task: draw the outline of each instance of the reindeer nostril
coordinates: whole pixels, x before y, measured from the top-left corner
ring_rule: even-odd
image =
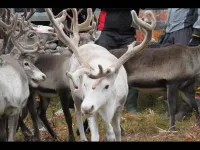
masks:
[[[47,77],[43,75],[42,77],[44,81],[46,78]]]
[[[92,105],[90,111],[90,112],[94,110],[94,105]]]

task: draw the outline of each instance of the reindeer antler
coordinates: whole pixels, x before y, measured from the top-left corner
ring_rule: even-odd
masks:
[[[53,25],[55,29],[60,40],[71,49],[72,49],[76,57],[80,64],[90,69],[92,69],[92,67],[84,60],[85,59],[81,57],[78,51],[78,46],[77,42],[76,45],[73,40],[74,39],[71,39],[67,36],[65,34],[62,29],[59,25],[59,22],[55,19],[53,14],[51,10],[49,8],[45,8],[46,13],[47,12],[49,19]],[[63,14],[66,14],[66,10],[63,10]]]
[[[21,15],[25,17],[25,21],[27,21],[33,16],[36,11],[36,9],[34,8],[30,8],[30,12],[27,17],[27,8],[24,8],[24,13],[25,14]]]
[[[135,24],[138,25],[139,25],[139,29],[145,34],[145,37],[141,44],[135,46],[136,42],[135,41],[131,44],[128,47],[128,48],[127,52],[122,55],[118,60],[117,63],[114,64],[104,71],[103,70],[101,65],[99,65],[99,72],[97,75],[91,74],[90,73],[89,77],[95,79],[103,77],[110,74],[114,73],[119,70],[120,67],[129,59],[138,52],[144,49],[148,44],[151,40],[152,36],[152,31],[155,27],[156,23],[156,20],[152,12],[150,11],[146,11],[144,14],[145,18],[147,15],[150,16],[151,22],[152,22],[151,25],[143,21],[142,19],[138,18],[136,13],[133,9],[131,12],[132,18]]]
[[[24,16],[20,22],[20,26],[19,33],[15,34],[12,35],[11,39],[14,45],[23,53],[34,53],[44,48],[42,46],[41,48],[39,42],[36,43],[32,45],[27,46],[23,46],[16,41],[29,30],[30,30],[30,24],[28,24],[28,27],[25,27],[25,20]],[[31,50],[31,48],[34,48],[32,47],[36,47],[35,49]]]
[[[1,55],[3,54],[5,50],[10,39],[11,35],[16,29],[18,17],[18,15],[15,15],[14,17],[13,13],[12,15],[9,9],[5,8],[4,11],[4,13],[2,17],[3,17],[1,21],[0,19],[0,30],[2,34],[3,40],[3,46],[1,47],[0,54]],[[13,16],[13,20],[12,20],[11,24],[9,24],[11,15]],[[5,21],[5,17],[7,17],[6,21]],[[4,19],[5,22],[3,22]]]
[[[64,25],[64,31],[67,33],[72,34],[73,32],[70,28],[73,28],[72,27],[73,17],[70,16],[67,12],[68,11],[71,9],[69,8],[65,9],[64,10],[66,11],[66,15],[71,21],[71,25],[69,29],[69,27],[67,25],[67,21],[66,19],[66,23],[62,22]],[[60,18],[63,14],[63,10],[55,16],[55,18]],[[83,9],[79,9],[77,13],[77,15],[79,15]]]
[[[145,18],[147,15],[151,17],[150,18],[152,23],[151,25],[145,22],[139,18],[134,10],[131,11],[132,18],[135,23],[135,24],[139,25],[140,29],[145,35],[145,37],[143,41],[140,45],[135,46],[135,42],[131,44],[128,46],[128,50],[125,54],[120,57],[116,64],[113,65],[104,71],[102,66],[98,64],[99,69],[99,73],[95,75],[96,74],[89,74],[88,76],[91,78],[95,79],[103,77],[115,72],[118,71],[121,66],[136,53],[144,49],[146,45],[150,42],[152,35],[152,31],[154,28],[156,23],[156,19],[151,11],[146,11],[144,14]],[[92,26],[91,27],[90,23],[92,19],[92,11],[91,9],[87,9],[88,14],[87,17],[86,21],[81,24],[78,24],[78,20],[77,13],[76,9],[72,8],[73,18],[73,31],[74,37],[71,39],[64,34],[64,33],[58,24],[58,23],[54,18],[52,13],[50,9],[46,9],[46,11],[48,15],[50,20],[54,26],[59,38],[63,41],[63,43],[69,46],[69,47],[74,53],[76,57],[80,64],[89,69],[93,68],[85,61],[83,57],[81,57],[78,51],[79,34],[77,34],[81,31],[84,31],[92,29],[92,28],[95,24],[94,22]],[[62,14],[66,14],[66,10],[64,10]]]

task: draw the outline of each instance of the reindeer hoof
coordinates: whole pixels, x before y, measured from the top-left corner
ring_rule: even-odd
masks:
[[[84,140],[80,139],[79,142],[90,142],[86,139],[82,139]]]
[[[69,140],[70,142],[74,142],[75,141],[75,137],[73,136],[69,136]]]
[[[26,141],[33,142],[41,141],[41,140],[33,136],[32,136],[28,138],[27,137]]]
[[[33,135],[31,131],[27,130],[23,131],[22,130],[22,134],[27,138],[31,138]]]
[[[54,141],[63,142],[65,140],[63,139],[62,139],[56,136],[54,139]]]

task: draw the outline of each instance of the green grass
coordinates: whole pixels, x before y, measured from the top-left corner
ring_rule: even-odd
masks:
[[[200,128],[196,127],[193,127],[195,123],[195,119],[194,114],[187,120],[181,122],[177,121],[176,124],[176,128],[177,132],[166,132],[169,128],[169,121],[164,114],[166,110],[166,104],[162,101],[156,99],[160,96],[164,94],[162,93],[153,94],[149,94],[139,93],[138,104],[139,111],[136,116],[131,116],[124,112],[122,113],[121,122],[122,127],[125,129],[126,135],[122,137],[122,141],[200,141]],[[51,125],[59,137],[65,141],[68,141],[68,133],[67,126],[65,121],[64,116],[55,116],[54,114],[60,107],[60,102],[55,97],[51,102],[49,107],[47,111],[47,116],[49,120]],[[100,141],[104,140],[106,133],[105,128],[99,116],[99,123]],[[55,141],[51,137],[48,132],[41,132],[42,140],[47,141]],[[76,134],[76,123],[74,111],[72,112],[73,126],[75,136]],[[17,141],[23,141],[24,137],[19,130],[17,133],[16,138]],[[29,128],[32,128],[32,123],[30,117],[26,117],[26,123]],[[76,136],[76,141],[80,140],[78,136]],[[88,139],[90,139],[90,135],[87,135]]]

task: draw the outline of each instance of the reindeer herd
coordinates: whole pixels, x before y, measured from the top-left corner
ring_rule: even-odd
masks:
[[[87,119],[91,134],[91,141],[99,141],[99,133],[98,128],[97,115],[100,115],[106,128],[106,141],[121,141],[121,137],[120,116],[127,98],[128,90],[128,85],[134,86],[141,91],[158,91],[163,90],[167,92],[168,107],[170,114],[170,131],[175,131],[175,119],[176,97],[179,90],[183,98],[195,111],[197,119],[199,119],[199,111],[195,100],[188,89],[194,87],[198,82],[200,70],[200,47],[189,47],[178,45],[174,45],[163,48],[147,48],[152,36],[152,31],[156,25],[155,17],[151,11],[145,11],[144,16],[150,18],[151,24],[145,22],[141,19],[137,17],[136,11],[130,11],[133,21],[144,35],[144,40],[137,45],[135,41],[125,49],[114,49],[110,51],[94,43],[96,36],[94,17],[90,8],[87,9],[87,17],[84,23],[78,24],[78,11],[74,8],[70,9],[73,15],[72,17],[68,15],[69,9],[64,10],[55,17],[50,8],[44,8],[50,20],[51,26],[38,27],[29,21],[36,9],[30,9],[29,15],[25,9],[23,16],[11,13],[10,9],[6,8],[0,8],[0,32],[2,39],[0,42],[0,101],[0,141],[15,141],[15,135],[19,127],[24,135],[31,137],[32,140],[41,141],[37,121],[37,116],[41,119],[53,139],[60,140],[54,131],[47,120],[46,113],[51,98],[55,96],[59,96],[61,104],[68,127],[68,141],[75,141],[72,125],[72,118],[69,109],[74,105],[78,130],[80,134],[80,141],[87,141],[83,124],[82,115],[84,115]],[[33,123],[34,133],[32,134],[24,122],[29,111]],[[39,112],[36,111],[34,95],[36,92],[40,97]],[[71,26],[69,29],[66,24],[66,16],[71,19]]]

